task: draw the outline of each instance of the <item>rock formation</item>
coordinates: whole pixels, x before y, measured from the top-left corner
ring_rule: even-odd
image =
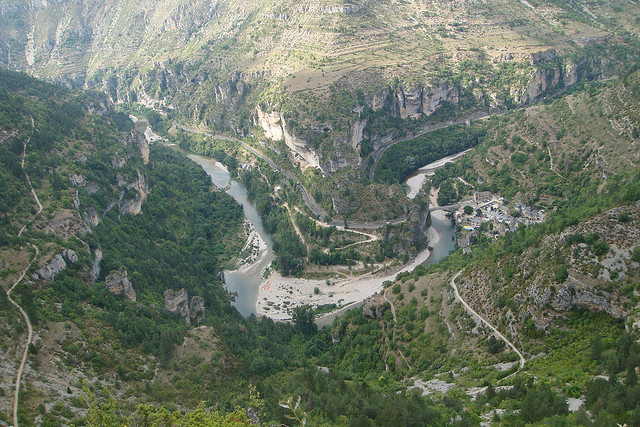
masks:
[[[199,296],[193,296],[190,301],[186,290],[183,288],[178,291],[176,291],[169,289],[165,290],[164,294],[165,308],[172,314],[181,318],[185,323],[189,324],[194,323],[199,324],[204,318],[205,314],[204,299]]]
[[[99,248],[94,251],[94,258],[90,272],[90,276],[94,284],[97,280],[99,276],[100,272],[100,264],[103,258],[103,254],[101,250]]]
[[[48,281],[52,281],[58,273],[66,269],[67,265],[63,258],[62,254],[56,254],[52,259],[37,271],[38,276],[42,279]]]
[[[136,302],[136,294],[131,283],[128,278],[128,274],[126,269],[122,267],[110,272],[108,276],[105,279],[105,286],[110,292],[116,295],[124,295],[126,299],[132,302]]]
[[[127,185],[127,188],[137,191],[137,196],[133,199],[123,200],[120,206],[120,214],[123,215],[128,213],[131,214],[136,215],[141,212],[141,208],[149,193],[149,186],[144,176],[138,169],[136,179]]]

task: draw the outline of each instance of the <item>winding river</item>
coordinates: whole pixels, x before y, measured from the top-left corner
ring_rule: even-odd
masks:
[[[225,279],[227,291],[238,293],[233,304],[244,317],[256,312],[258,295],[261,285],[264,285],[263,271],[268,267],[275,258],[271,236],[265,231],[255,206],[249,198],[246,190],[242,184],[231,179],[229,174],[225,167],[214,159],[188,153],[188,157],[200,165],[210,176],[215,186],[226,191],[230,195],[243,207],[245,217],[253,226],[263,242],[255,263],[235,271],[225,271]],[[414,261],[405,267],[403,271],[411,270],[420,264],[427,265],[437,262],[448,254],[454,247],[455,243],[454,238],[455,234],[451,221],[434,215],[432,219],[432,226],[429,232],[432,237],[432,252],[426,249],[419,254]],[[328,323],[336,315],[324,316],[322,323]],[[368,279],[379,281],[381,289],[383,280],[390,280],[389,276],[377,279]]]
[[[199,164],[211,178],[214,185],[220,189],[225,189],[243,208],[245,217],[253,226],[255,230],[266,245],[261,247],[256,262],[247,267],[232,271],[224,271],[226,290],[237,294],[233,304],[240,313],[246,317],[255,312],[258,290],[263,280],[262,273],[271,263],[275,258],[271,236],[265,231],[259,215],[253,202],[249,198],[245,187],[239,182],[231,179],[228,171],[223,165],[214,159],[194,154],[186,154],[189,158]]]

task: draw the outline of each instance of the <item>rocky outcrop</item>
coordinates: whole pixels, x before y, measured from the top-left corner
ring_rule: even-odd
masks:
[[[165,290],[164,294],[165,308],[172,314],[181,318],[186,324],[199,323],[204,319],[205,312],[204,301],[203,297],[197,296],[192,297],[190,303],[187,291],[183,288],[178,291],[176,291],[169,289]]]
[[[124,295],[126,299],[132,302],[136,302],[136,294],[131,283],[128,278],[128,274],[125,268],[122,267],[111,272],[105,279],[105,286],[113,295]]]
[[[450,102],[456,105],[459,101],[459,93],[453,84],[447,82],[439,86],[423,91],[422,104],[422,114],[429,116],[435,112],[440,107],[443,102]]]
[[[291,131],[287,129],[285,118],[278,112],[266,112],[259,105],[256,111],[257,118],[255,123],[263,128],[266,138],[278,141],[283,140],[294,157],[294,161],[298,162],[303,170],[308,167],[315,167],[321,169],[318,154],[302,139],[295,136]]]
[[[126,163],[126,158],[120,157],[116,157],[111,159],[111,165],[116,168],[122,168]]]
[[[282,125],[279,112],[267,112],[263,110],[259,105],[257,108],[257,124],[261,126],[265,133],[265,136],[269,139],[277,141],[285,139],[283,134]]]
[[[392,110],[395,114],[403,119],[416,119],[432,115],[440,106],[444,102],[458,103],[459,99],[459,93],[453,84],[446,82],[439,86],[425,87],[419,86],[407,89],[399,88],[394,91],[393,98],[393,106]],[[375,109],[374,105],[370,106]],[[376,100],[375,97],[372,102]]]
[[[563,65],[562,60],[554,50],[546,50],[530,55],[530,63],[535,68],[529,73],[528,81],[518,94],[518,89],[514,88],[516,93],[514,99],[516,103],[525,104],[529,104],[535,101],[543,94],[551,89],[568,87],[577,83],[579,79],[578,69],[578,65],[572,62]]]
[[[315,167],[321,169],[320,166],[319,158],[316,152],[308,146],[307,142],[299,138],[298,138],[287,130],[286,123],[283,116],[281,116],[282,125],[285,143],[294,155],[294,157],[298,156],[302,159],[301,163],[302,169],[306,169],[306,167]]]
[[[169,289],[165,290],[164,295],[165,308],[172,314],[177,316],[184,320],[187,324],[190,321],[189,314],[188,295],[186,290],[183,288],[178,291],[176,291]]]
[[[71,201],[72,205],[75,209],[79,209],[80,208],[80,204],[79,193],[77,189],[72,189],[71,192]]]
[[[67,265],[63,258],[62,254],[56,254],[52,259],[37,271],[37,275],[42,279],[48,281],[52,281],[58,273],[66,269]]]
[[[204,318],[205,314],[204,299],[199,296],[192,296],[189,306],[189,317],[191,321],[197,324],[201,322]]]
[[[362,310],[363,316],[369,319],[380,319],[384,313],[384,300],[382,295],[377,294],[368,298],[364,301]]]
[[[81,174],[77,174],[73,173],[69,178],[72,184],[72,185],[80,187],[86,185],[86,179],[85,175]]]
[[[90,276],[94,284],[97,280],[99,276],[100,272],[100,264],[103,258],[103,254],[101,250],[99,248],[94,251],[94,258],[90,272]]]
[[[364,129],[367,123],[367,119],[362,120],[357,120],[352,124],[350,132],[350,138],[351,146],[356,153],[360,156],[361,143],[363,139]]]
[[[74,250],[68,249],[66,249],[62,251],[62,256],[67,259],[70,263],[74,263],[78,262],[78,257]]]
[[[138,170],[136,179],[131,183],[127,185],[127,188],[135,190],[138,194],[134,199],[123,200],[120,206],[120,214],[123,215],[128,213],[135,215],[140,214],[142,205],[147,198],[150,191],[144,175]]]
[[[143,164],[148,164],[149,160],[150,151],[149,150],[149,142],[147,138],[140,135],[139,133],[135,132],[133,139],[133,144],[140,152],[143,160]]]
[[[88,207],[85,211],[83,216],[85,220],[88,223],[94,226],[98,226],[101,221],[101,219],[97,211],[92,207]]]

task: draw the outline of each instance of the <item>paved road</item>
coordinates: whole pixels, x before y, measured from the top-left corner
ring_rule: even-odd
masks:
[[[458,301],[462,304],[467,311],[486,325],[501,339],[517,354],[520,360],[520,370],[525,366],[526,360],[522,354],[510,341],[482,316],[470,307],[468,303],[462,298],[455,283],[455,281],[460,275],[464,270],[464,269],[458,272],[451,280],[451,285],[454,291],[455,296]]]
[[[420,131],[413,135],[393,140],[383,144],[372,152],[362,163],[360,167],[363,170],[373,161],[369,174],[370,181],[373,181],[376,167],[384,152],[390,147],[396,144],[414,139],[424,134],[437,130],[465,123],[470,120],[477,120],[494,115],[504,114],[505,110],[500,110],[496,112],[480,112],[474,113],[458,120],[435,124],[428,125]]]
[[[172,122],[172,125],[187,132],[199,134],[206,136],[239,144],[253,153],[258,157],[264,160],[273,169],[281,173],[286,177],[294,181],[301,192],[305,203],[312,212],[322,220],[328,217],[326,213],[304,187],[296,176],[290,172],[286,170],[278,168],[274,161],[259,151],[240,140],[241,139],[209,133],[190,128],[189,127]],[[392,220],[362,223],[354,223],[348,222],[348,227],[352,228],[367,229],[375,229],[389,225],[396,225],[407,221],[407,216]],[[339,226],[343,226],[345,222],[335,221],[331,221],[328,225]]]

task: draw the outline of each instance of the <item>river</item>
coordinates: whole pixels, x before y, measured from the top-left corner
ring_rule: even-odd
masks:
[[[456,154],[445,157],[422,167],[406,180],[406,184],[408,188],[407,198],[414,199],[426,181],[428,176],[434,176],[435,170],[444,166],[448,163],[454,162],[461,157],[474,149],[472,148]]]
[[[255,263],[235,271],[225,271],[224,275],[227,290],[238,294],[233,304],[244,317],[256,312],[258,295],[262,285],[263,290],[269,288],[269,282],[263,276],[264,269],[269,266],[275,257],[273,250],[273,242],[269,234],[265,231],[255,206],[249,199],[247,192],[242,184],[231,179],[229,174],[225,167],[214,159],[192,154],[185,154],[200,165],[210,176],[214,185],[220,189],[225,189],[243,208],[245,216],[252,225],[263,243]],[[434,215],[429,233],[433,250],[425,249],[409,264],[401,271],[409,271],[421,264],[428,265],[437,262],[454,249],[455,242],[453,238],[455,235],[451,221]],[[393,279],[395,275],[365,279],[357,282],[359,288],[381,288],[383,281]],[[323,317],[321,324],[329,323],[335,315]],[[265,313],[268,317],[281,318],[272,313]],[[356,304],[348,304],[351,309]],[[304,279],[293,279],[302,282]]]
[[[231,179],[227,169],[215,159],[193,154],[186,154],[189,158],[199,164],[211,178],[214,185],[220,189],[225,189],[243,208],[245,217],[252,225],[265,244],[260,250],[256,262],[247,267],[237,270],[224,272],[225,282],[227,291],[237,293],[233,306],[245,317],[255,312],[258,290],[263,280],[262,272],[267,268],[275,258],[273,250],[273,242],[269,234],[265,231],[255,205],[249,198],[245,187],[239,182]]]

